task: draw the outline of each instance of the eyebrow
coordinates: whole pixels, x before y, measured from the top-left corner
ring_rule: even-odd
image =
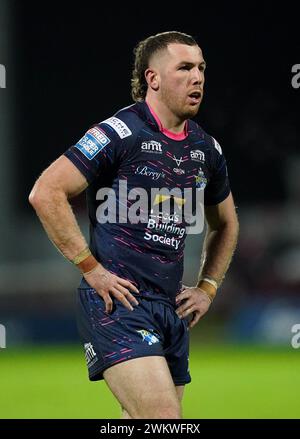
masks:
[[[189,61],[182,61],[177,65],[183,65],[194,66],[195,64]],[[206,67],[206,63],[207,62],[203,61],[197,65],[202,66]]]

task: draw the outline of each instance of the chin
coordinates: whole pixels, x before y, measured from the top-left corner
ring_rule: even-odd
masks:
[[[185,118],[192,118],[196,116],[199,110],[200,105],[200,104],[193,107],[188,108],[185,112],[184,115]]]

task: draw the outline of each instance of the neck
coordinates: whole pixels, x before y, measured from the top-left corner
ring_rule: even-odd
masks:
[[[161,123],[163,128],[167,129],[167,130],[176,134],[183,132],[185,125],[186,121],[180,119],[171,112],[166,105],[162,102],[152,98],[151,96],[146,96],[146,103],[148,104],[158,117]]]

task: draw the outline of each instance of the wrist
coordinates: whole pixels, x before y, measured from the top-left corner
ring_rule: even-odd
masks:
[[[89,255],[87,258],[78,264],[75,265],[78,267],[82,274],[87,274],[93,271],[99,264],[98,262],[93,255]]]
[[[89,248],[87,247],[79,253],[71,262],[78,267],[79,270],[84,274],[90,273],[92,271],[97,267],[98,263],[96,259],[92,254]]]
[[[197,285],[198,288],[205,292],[210,299],[212,301],[213,301],[216,295],[218,286],[217,282],[212,278],[203,276],[205,277],[200,279]]]

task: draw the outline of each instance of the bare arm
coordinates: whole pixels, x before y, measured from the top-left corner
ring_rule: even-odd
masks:
[[[66,156],[61,156],[44,171],[35,184],[29,196],[29,201],[34,208],[46,231],[50,239],[58,249],[67,259],[72,260],[87,247],[86,241],[80,229],[74,214],[68,200],[85,190],[88,184],[85,178]],[[93,256],[90,256],[78,265],[90,286],[95,289],[104,300],[106,304],[106,311],[110,312],[112,309],[111,293],[129,309],[133,309],[128,300],[138,305],[137,301],[127,288],[131,289],[138,293],[137,288],[127,280],[120,278],[106,270]],[[91,272],[87,273],[86,266],[88,258],[92,259],[94,268]]]
[[[68,158],[61,156],[45,170],[36,182],[29,196],[29,201],[34,208],[46,231],[49,238],[61,252],[64,256],[70,260],[74,259],[87,245],[86,241],[81,232],[74,214],[68,200],[69,199],[79,194],[89,186],[85,178]]]
[[[204,262],[199,280],[196,287],[188,288],[184,289],[176,298],[177,304],[180,304],[176,311],[181,318],[184,318],[191,314],[194,315],[188,327],[192,328],[207,311],[216,293],[216,289],[209,283],[200,279],[203,277],[208,277],[214,279],[220,285],[229,266],[233,254],[236,247],[239,226],[232,195],[230,194],[224,201],[217,205],[204,208],[208,226],[208,230],[204,245]]]
[[[203,249],[204,255],[204,263],[199,278],[207,276],[216,280],[219,286],[223,280],[231,261],[234,251],[236,247],[239,228],[238,221],[232,195],[231,194],[221,203],[214,206],[207,206],[205,209],[205,213],[208,227]]]

